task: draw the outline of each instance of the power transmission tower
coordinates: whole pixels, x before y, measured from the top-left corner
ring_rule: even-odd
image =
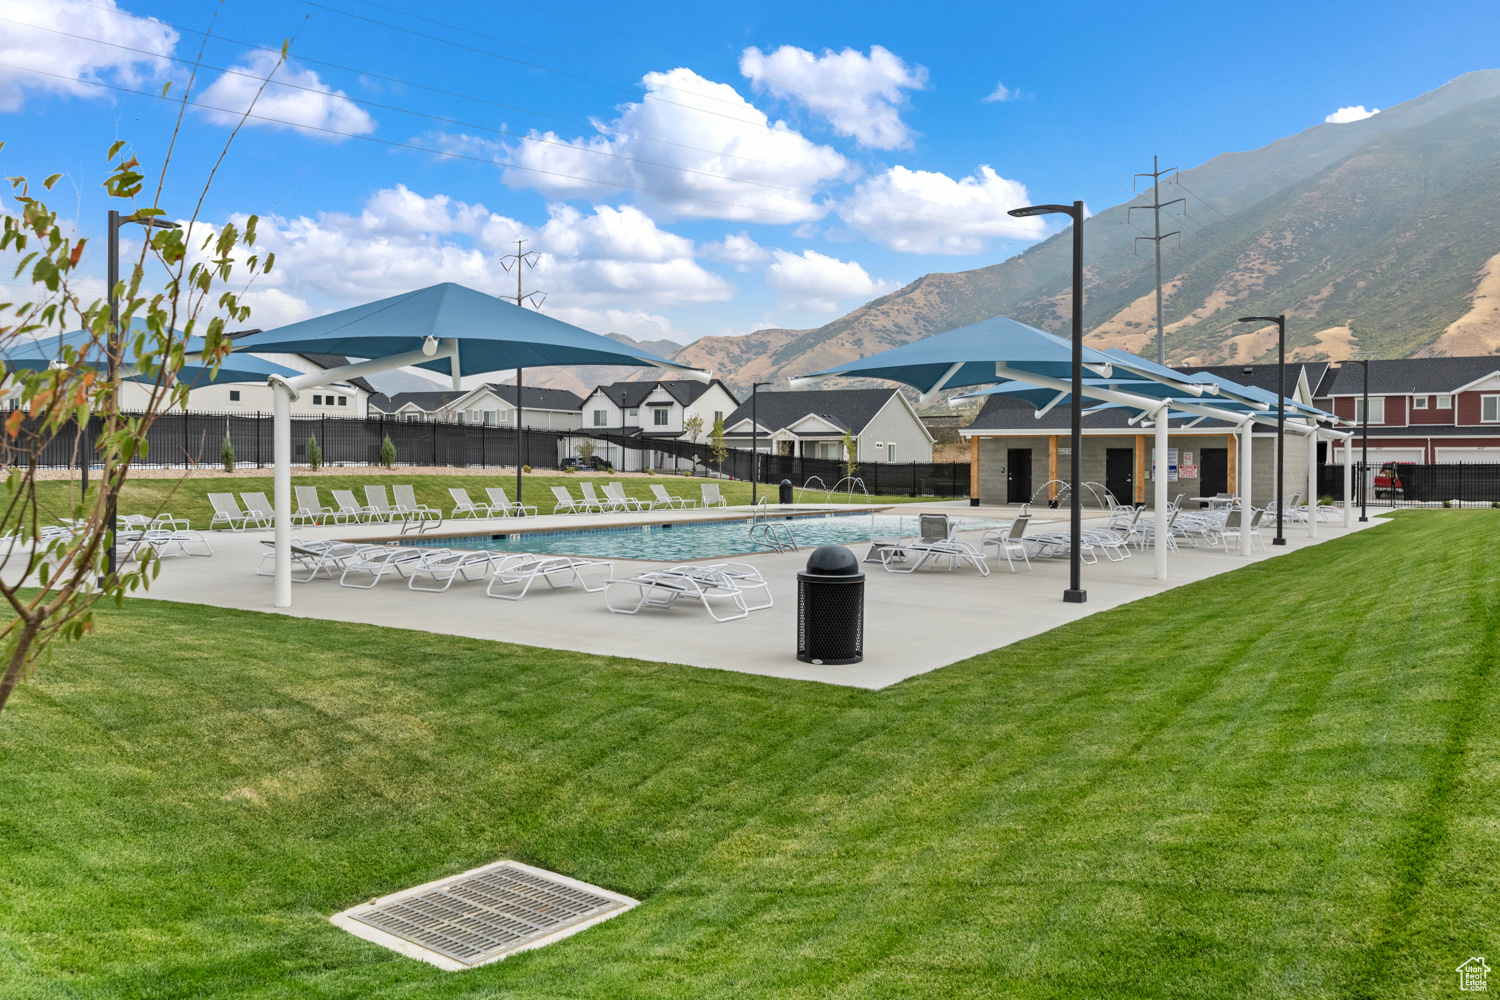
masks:
[[[1161,253],[1161,240],[1175,236],[1180,237],[1180,230],[1163,234],[1161,228],[1161,209],[1176,203],[1186,203],[1185,198],[1177,198],[1167,202],[1160,202],[1160,177],[1176,168],[1160,169],[1157,155],[1153,155],[1153,171],[1134,174],[1135,178],[1149,176],[1153,178],[1152,204],[1142,206],[1128,206],[1127,211],[1127,221],[1132,211],[1151,209],[1155,218],[1155,236],[1137,236],[1135,241],[1148,240],[1154,242],[1156,274],[1157,363],[1165,366],[1164,345],[1164,320]]]
[[[516,303],[518,308],[524,308],[525,303],[530,302],[533,307],[539,311],[547,293],[535,291],[523,294],[522,277],[526,266],[534,269],[540,256],[538,251],[524,251],[523,246],[526,240],[517,240],[517,252],[500,257],[501,266],[508,274],[514,266],[517,278]],[[526,441],[523,419],[524,414],[523,399],[523,368],[518,364],[516,372],[516,485],[518,512],[523,499],[522,473],[526,457]]]

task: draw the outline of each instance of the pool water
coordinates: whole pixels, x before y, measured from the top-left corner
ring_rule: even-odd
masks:
[[[680,562],[747,554],[768,549],[750,542],[750,519],[694,522],[449,537],[431,537],[418,540],[402,540],[402,544],[521,553],[567,555],[591,558],[626,559]],[[907,536],[916,532],[917,518],[913,515],[876,514],[833,514],[787,517],[798,548],[807,549],[830,543],[853,545],[870,541],[872,529],[881,536],[894,535],[901,529]],[[1000,521],[963,519],[961,530],[978,530],[1002,526]]]

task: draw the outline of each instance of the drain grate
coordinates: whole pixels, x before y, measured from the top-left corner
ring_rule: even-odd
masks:
[[[502,861],[482,868],[413,888],[347,910],[331,918],[336,925],[363,938],[446,969],[461,970],[495,961],[515,952],[548,944],[630,909],[637,902],[627,896],[512,861]]]

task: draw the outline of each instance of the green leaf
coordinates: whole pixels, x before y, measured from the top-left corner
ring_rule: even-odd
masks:
[[[59,172],[48,177],[42,182],[45,189],[50,190],[54,185],[63,175]]]
[[[107,159],[113,159],[122,147],[123,148],[126,144],[126,140],[116,140],[109,148],[107,155]]]

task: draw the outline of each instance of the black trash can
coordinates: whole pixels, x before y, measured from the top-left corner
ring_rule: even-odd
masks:
[[[779,504],[785,505],[789,505],[793,503],[793,487],[792,482],[788,479],[783,479],[779,485]]]
[[[815,549],[809,557],[806,569],[798,573],[798,616],[797,659],[815,664],[846,664],[862,662],[864,575],[854,553],[844,545],[830,544]]]

